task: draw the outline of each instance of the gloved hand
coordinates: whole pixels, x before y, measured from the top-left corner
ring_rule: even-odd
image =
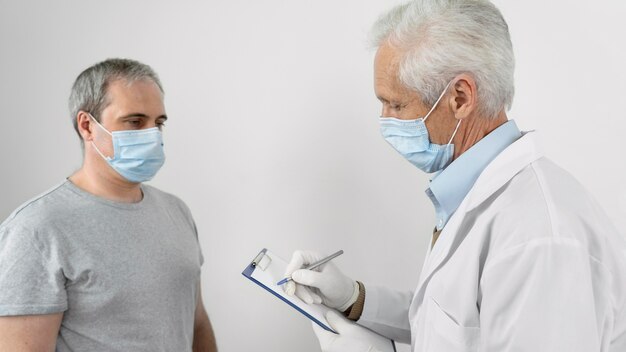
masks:
[[[326,318],[331,327],[340,334],[335,334],[325,330],[313,322],[313,329],[319,341],[322,352],[395,352],[395,345],[392,341],[368,329],[360,326],[348,320],[335,311],[330,311],[326,314]]]
[[[359,287],[355,280],[353,280],[344,275],[331,261],[313,270],[307,270],[301,269],[304,265],[309,265],[324,258],[325,256],[315,252],[309,251],[296,251],[293,255],[291,261],[287,266],[285,276],[293,278],[284,287],[286,293],[290,295],[295,295],[307,303],[322,303],[329,307],[337,309],[342,312],[348,309],[357,300],[359,292]]]

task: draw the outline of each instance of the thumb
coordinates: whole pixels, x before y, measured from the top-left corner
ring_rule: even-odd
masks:
[[[316,336],[317,337],[322,351],[328,351],[336,340],[338,335],[332,332],[328,331],[321,327],[316,323],[312,322],[313,329]]]
[[[331,328],[339,334],[344,334],[351,329],[353,323],[349,321],[338,312],[334,310],[329,310],[326,314],[326,318]]]

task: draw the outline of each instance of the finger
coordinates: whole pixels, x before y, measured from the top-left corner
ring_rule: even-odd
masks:
[[[317,288],[323,292],[329,289],[331,284],[328,283],[329,280],[324,278],[329,275],[326,273],[309,270],[304,269],[300,269],[293,272],[291,276],[293,281],[295,281],[300,284]]]
[[[353,323],[348,320],[335,310],[329,310],[326,314],[326,319],[331,328],[335,331],[340,334],[344,334],[350,331],[352,327]]]
[[[312,327],[317,338],[320,344],[321,351],[323,351],[329,348],[338,335],[326,330],[313,321],[312,323]]]
[[[322,304],[323,300],[321,296],[317,293],[312,291],[310,292],[313,300],[313,303],[318,304]]]
[[[293,253],[293,254],[290,262],[287,264],[284,277],[291,277],[292,273],[297,270],[300,269],[305,265],[304,260],[302,253],[302,251],[298,250]]]
[[[285,277],[290,277],[292,273],[296,270],[300,269],[304,266],[306,266],[318,261],[326,257],[316,252],[312,251],[304,250],[297,250],[293,253],[291,261],[287,265],[285,272]]]
[[[288,281],[287,283],[283,285],[283,289],[289,296],[293,296],[295,294],[296,288],[296,283],[293,281]]]
[[[303,301],[308,304],[312,304],[314,302],[310,291],[305,287],[301,285],[296,285],[296,289],[295,294],[298,297]]]
[[[300,285],[304,291],[305,290],[308,293],[311,299],[311,302],[306,302],[309,304],[313,304],[317,302],[317,300],[320,300],[321,302],[321,297],[316,293],[314,291],[311,287],[304,286]]]

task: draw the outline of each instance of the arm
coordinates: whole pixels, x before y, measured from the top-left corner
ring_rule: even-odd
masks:
[[[37,241],[34,235],[36,231],[14,224],[17,220],[4,226],[0,226],[0,351],[33,352],[43,352],[54,351],[56,347],[56,342],[64,312],[67,308],[67,300],[65,288],[65,279],[61,265],[58,260],[58,255],[52,250],[40,250],[46,245]]]
[[[53,352],[56,347],[56,341],[60,327],[63,313],[57,313],[55,314],[38,315],[6,316],[0,317],[0,351],[25,352],[43,352],[48,351]]]
[[[337,334],[325,330],[314,323],[312,325],[323,352],[394,352],[396,351],[394,342],[367,329],[358,325],[342,316],[340,313],[330,310],[326,315],[327,322]]]
[[[610,322],[608,318],[610,313],[610,296],[607,289],[610,276],[604,267],[588,254],[584,246],[572,239],[555,237],[535,240],[515,248],[487,262],[481,281],[480,317],[481,335],[481,351],[559,351],[580,352],[601,350],[601,333]]]
[[[195,313],[194,324],[193,352],[217,352],[217,348],[216,341],[208,315],[204,307],[202,299],[200,280],[198,280],[197,291],[197,301]]]
[[[411,342],[411,335],[409,319],[409,309],[413,294],[409,291],[399,291],[384,287],[380,287],[368,285],[365,289],[365,301],[363,311],[357,322],[360,325],[368,328],[376,332],[381,335],[398,342],[408,344]]]

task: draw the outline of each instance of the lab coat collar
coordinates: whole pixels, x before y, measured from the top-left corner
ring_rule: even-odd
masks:
[[[440,173],[433,178],[426,192],[435,207],[437,218],[437,230],[442,230],[459,206],[485,168],[505,149],[522,136],[515,122],[511,120],[498,127],[461,155]]]
[[[518,173],[524,168],[544,155],[536,132],[532,131],[522,132],[522,137],[513,143],[489,164],[481,174],[477,180],[475,185],[466,198],[467,204],[465,212],[471,211],[478,206],[508,182]]]
[[[457,231],[467,213],[476,208],[508,182],[518,173],[527,166],[543,156],[535,132],[522,132],[522,136],[503,151],[486,167],[455,213],[451,217],[448,223],[443,229],[437,242],[427,255],[415,296],[423,294],[423,290],[431,275],[450,254],[452,250],[457,248],[464,239],[464,235]]]

